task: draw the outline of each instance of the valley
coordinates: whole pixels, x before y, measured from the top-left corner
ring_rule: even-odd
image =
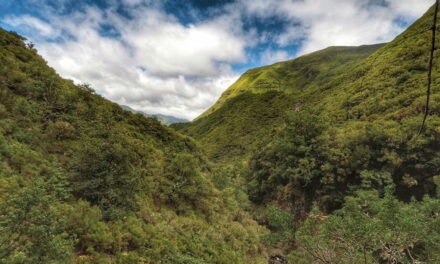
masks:
[[[436,47],[433,56],[429,114],[419,135],[425,109],[434,12],[434,6],[404,32],[388,43],[352,47],[334,46],[293,59],[249,70],[224,92],[215,104],[191,122],[180,123],[174,118],[164,121],[116,104],[97,94],[91,86],[77,84],[60,76],[21,35],[0,29],[0,234],[0,264],[26,263],[238,264],[429,263],[440,263],[440,56]],[[440,39],[434,39],[434,44],[440,45]]]

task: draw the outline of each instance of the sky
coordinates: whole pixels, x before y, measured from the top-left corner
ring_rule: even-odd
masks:
[[[163,114],[191,120],[209,108],[230,85],[248,69],[290,59],[331,46],[340,45],[347,46],[380,43],[389,41],[402,32],[431,6],[435,0],[0,0],[0,27],[19,33],[35,44],[39,53],[62,77],[70,79],[77,83],[87,83],[98,93],[110,100],[150,114]]]

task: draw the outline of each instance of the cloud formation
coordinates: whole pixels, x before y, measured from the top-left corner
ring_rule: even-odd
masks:
[[[292,23],[275,39],[281,47],[300,41],[301,43],[297,56],[335,45],[357,45],[378,43],[388,41],[404,30],[407,25],[400,22],[411,22],[420,16],[433,4],[435,0],[337,0],[333,1],[325,0],[256,0],[250,1],[242,0],[247,13],[263,17],[274,17],[281,16]]]
[[[63,76],[78,82],[89,82],[99,93],[116,102],[129,105],[149,113],[159,113],[188,118],[194,118],[213,103],[221,92],[239,76],[231,70],[230,63],[244,61],[244,41],[229,32],[227,23],[214,21],[184,26],[173,17],[157,10],[144,7],[132,13],[132,18],[128,19],[111,10],[101,10],[95,7],[88,7],[83,11],[74,13],[67,17],[54,15],[48,16],[49,22],[45,22],[37,18],[26,15],[6,18],[4,22],[14,26],[24,26],[34,32],[30,37],[35,40],[39,51],[48,62]],[[101,33],[103,27],[111,27],[116,36],[106,36]],[[56,41],[47,41],[47,37],[63,39]],[[135,5],[136,1],[129,1],[129,5]]]
[[[106,6],[97,6],[83,2],[76,8],[68,8],[69,0],[58,1],[56,7],[47,0],[45,5],[39,2],[44,16],[25,14],[8,15],[1,18],[1,22],[19,30],[34,42],[42,55],[62,76],[78,82],[90,83],[100,94],[113,101],[150,113],[158,113],[193,119],[214,103],[221,93],[238,78],[239,72],[234,71],[237,65],[248,63],[252,60],[255,65],[269,64],[333,45],[358,45],[389,41],[426,10],[435,0],[237,0],[203,10],[193,6],[186,11],[188,21],[183,21],[180,13],[168,11],[164,3],[172,6],[172,0],[163,1],[151,0],[110,0]],[[271,20],[275,25],[267,26]]]

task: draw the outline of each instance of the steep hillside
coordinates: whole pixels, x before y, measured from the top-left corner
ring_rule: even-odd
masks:
[[[368,46],[352,47],[332,47],[292,60],[250,70],[243,75],[239,80],[224,92],[216,104],[191,123],[174,125],[174,127],[186,134],[190,135],[200,141],[211,157],[217,160],[229,160],[243,157],[266,144],[281,125],[286,111],[302,108],[307,103],[306,99],[314,96],[331,81],[350,70],[382,46],[382,44]]]
[[[86,85],[77,86],[57,75],[22,37],[0,29],[0,263],[225,263],[264,263],[264,253],[260,243],[259,234],[266,232],[250,218],[236,199],[237,195],[229,189],[217,190],[211,182],[213,170],[192,140],[160,124],[156,119],[129,112],[97,95]]]
[[[431,35],[433,8],[389,44],[358,47],[333,47],[292,60],[248,71],[226,91],[214,106],[194,122],[176,125],[177,129],[199,140],[211,156],[220,161],[245,161],[251,158],[251,171],[268,170],[262,174],[273,181],[272,173],[282,170],[277,162],[284,159],[292,159],[284,170],[305,161],[301,155],[296,161],[292,153],[278,153],[284,149],[273,149],[279,140],[295,140],[293,134],[303,138],[297,144],[314,144],[319,141],[313,162],[303,169],[307,171],[315,169],[320,173],[327,172],[332,175],[331,180],[321,175],[320,184],[324,180],[345,182],[338,187],[339,198],[332,196],[326,197],[333,200],[327,207],[335,209],[353,184],[359,184],[361,171],[371,166],[388,166],[387,170],[394,178],[395,183],[403,186],[402,177],[415,178],[416,184],[396,191],[407,200],[418,192],[418,198],[432,188],[421,183],[438,172],[437,165],[438,115],[440,111],[439,68],[440,64],[439,51],[435,50],[435,55],[429,124],[423,135],[417,136],[420,126],[426,98],[427,68],[431,45]],[[271,198],[283,196],[283,192],[268,188],[267,193]],[[288,184],[290,176],[284,175],[279,183],[273,182],[274,186]],[[261,188],[270,186],[261,179],[253,184]],[[284,142],[281,148],[289,147],[293,142]],[[405,157],[410,164],[403,170]],[[376,160],[374,165],[369,163],[370,158]],[[273,159],[273,164],[266,159]],[[355,157],[366,159],[361,161]],[[261,193],[255,195],[261,198]]]
[[[266,144],[273,136],[283,123],[286,111],[298,111],[302,109],[311,108],[318,113],[328,116],[334,122],[345,122],[349,120],[400,119],[404,116],[416,116],[422,112],[426,83],[427,61],[429,57],[432,16],[426,14],[391,43],[357,47],[332,47],[292,60],[248,71],[234,84],[224,92],[218,102],[193,122],[173,126],[178,130],[197,139],[207,149],[210,156],[219,160],[245,159],[255,150]],[[434,87],[437,81],[438,70],[434,75]],[[437,90],[432,101],[437,102]],[[432,112],[437,112],[436,105],[433,105]]]
[[[222,95],[217,104],[192,123],[172,125],[180,132],[164,126],[156,119],[127,111],[99,96],[88,85],[78,85],[57,75],[24,39],[16,34],[0,30],[0,264],[21,263],[70,263],[257,264],[270,263],[338,263],[440,263],[440,88],[440,51],[436,48],[430,110],[426,125],[419,136],[424,107],[433,14],[432,9],[391,43],[357,47],[333,47],[292,60],[248,71]]]
[[[438,188],[440,168],[440,51],[436,49],[434,55],[433,85],[429,115],[426,126],[419,135],[426,99],[428,64],[431,48],[434,8],[427,13],[393,41],[385,45],[348,48],[331,48],[293,60],[249,71],[224,93],[218,102],[194,122],[173,126],[179,130],[199,140],[211,157],[225,164],[238,164],[250,198],[260,210],[255,212],[256,218],[270,228],[271,232],[266,238],[267,243],[280,250],[296,263],[438,263],[440,259],[440,203],[438,197]],[[436,46],[440,47],[440,38],[436,39]]]
[[[245,92],[249,92],[262,94],[271,91],[277,91],[296,96],[301,96],[305,92],[309,93],[324,85],[333,78],[347,71],[385,44],[377,44],[355,47],[331,47],[289,61],[276,63],[272,65],[249,70],[241,76],[239,80],[226,90],[215,104],[198,118],[202,118],[221,108],[225,102]]]

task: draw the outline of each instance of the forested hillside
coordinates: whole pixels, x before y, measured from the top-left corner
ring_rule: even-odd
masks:
[[[292,60],[250,70],[241,76],[239,80],[224,92],[216,104],[191,123],[173,125],[175,128],[197,139],[207,151],[210,157],[218,161],[240,159],[268,143],[283,123],[283,117],[287,110],[299,109],[306,103],[305,98],[315,96],[318,91],[334,78],[348,71],[383,45],[382,44],[368,46],[354,47],[332,47]]]
[[[215,172],[192,139],[163,126],[155,119],[129,112],[97,95],[86,85],[74,85],[71,81],[60,78],[37,53],[32,45],[16,34],[0,30],[0,263],[186,263],[265,263],[265,254],[259,236],[266,231],[245,213],[246,199],[240,191],[223,186],[221,191],[212,184]]]
[[[248,158],[249,154],[269,142],[283,124],[286,112],[310,109],[320,115],[329,117],[332,123],[346,124],[351,121],[392,120],[414,117],[423,112],[426,86],[426,75],[431,42],[432,12],[420,19],[391,43],[357,47],[332,47],[288,61],[247,71],[235,84],[226,90],[216,104],[191,123],[173,125],[176,129],[195,138],[205,147],[212,158],[219,160],[241,160]],[[438,75],[438,71],[434,71],[434,86]],[[436,105],[432,106],[431,113],[437,113]],[[437,103],[435,89],[432,100]],[[437,70],[438,59],[433,67]]]
[[[0,30],[0,264],[79,263],[220,264],[300,264],[373,263],[377,264],[440,263],[440,81],[440,38],[436,39],[432,50],[434,7],[391,43],[354,47],[332,47],[292,60],[248,71],[222,95],[218,102],[193,122],[165,127],[156,119],[128,111],[96,94],[89,85],[77,85],[60,77],[38,54],[33,45],[17,34]],[[431,49],[433,53],[432,89],[426,126],[421,126],[424,114]]]
[[[333,47],[292,60],[248,71],[226,91],[214,106],[193,122],[173,126],[178,130],[195,138],[205,147],[209,156],[220,163],[235,166],[245,180],[248,194],[255,206],[254,217],[270,228],[271,233],[265,237],[266,243],[290,258],[293,263],[440,263],[440,205],[437,188],[440,165],[440,99],[439,80],[440,52],[435,48],[430,106],[426,126],[421,129],[426,99],[428,65],[431,49],[434,7],[406,31],[386,45],[355,47]],[[440,47],[440,39],[436,38],[436,46]]]

